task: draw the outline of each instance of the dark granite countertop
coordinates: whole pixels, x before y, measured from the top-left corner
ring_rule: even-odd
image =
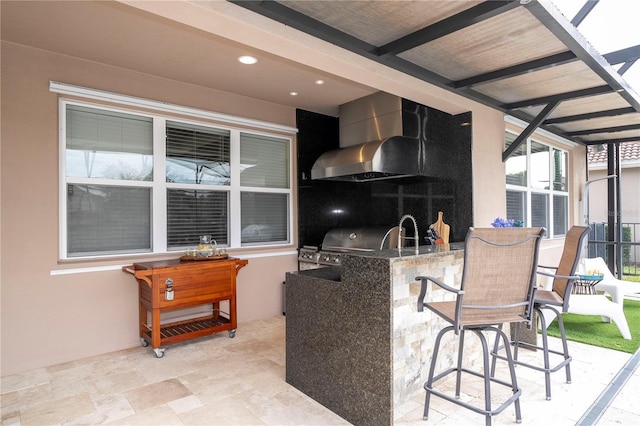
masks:
[[[294,274],[317,278],[325,280],[330,281],[340,282],[342,269],[340,266],[328,266],[320,268],[307,270],[288,272]]]
[[[345,255],[381,259],[402,259],[414,256],[418,256],[451,253],[449,252],[464,250],[465,242],[454,242],[454,243],[431,245],[423,245],[418,247],[418,255],[415,251],[415,247],[404,247],[400,254],[397,249],[392,249],[379,251],[346,253]]]
[[[389,261],[402,260],[414,257],[444,255],[456,251],[464,250],[464,242],[457,242],[448,244],[430,245],[419,246],[418,254],[415,253],[415,247],[404,247],[400,255],[397,249],[384,250],[380,251],[368,251],[344,253],[343,256],[352,256],[365,260],[362,258],[375,260],[382,259],[388,259]],[[328,266],[322,268],[290,272],[290,273],[329,281],[338,282],[342,282],[342,266]],[[358,265],[362,262],[357,262]]]

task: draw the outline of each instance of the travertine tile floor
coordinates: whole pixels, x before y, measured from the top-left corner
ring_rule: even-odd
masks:
[[[231,339],[224,333],[169,347],[163,358],[158,359],[149,348],[139,347],[31,371],[2,378],[1,420],[3,425],[111,424],[120,425],[346,425],[346,421],[285,383],[285,317],[278,316],[266,320],[240,324],[235,338]],[[519,367],[518,376],[523,392],[521,399],[523,424],[575,425],[630,358],[629,354],[571,343],[573,384],[564,384],[564,373],[559,372],[552,375],[553,400],[545,401],[542,373]],[[485,424],[482,416],[434,398],[429,422],[422,421],[423,393],[403,407],[403,416],[393,423],[400,425],[442,425]],[[639,371],[635,370],[621,392],[606,409],[597,424],[640,424],[640,405],[637,398],[640,387]],[[495,425],[516,423],[512,405],[494,419]],[[532,352],[524,351],[522,356],[535,356]]]

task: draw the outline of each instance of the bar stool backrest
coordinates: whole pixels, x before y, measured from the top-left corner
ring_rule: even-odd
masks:
[[[530,321],[532,312],[532,295],[535,284],[537,260],[540,240],[545,232],[545,228],[470,228],[466,240],[465,257],[461,287],[464,292],[458,299],[460,305],[458,311],[459,326],[487,323],[510,322],[520,319],[520,321]]]
[[[585,226],[572,226],[566,235],[564,246],[560,261],[556,272],[556,276],[553,281],[552,289],[556,293],[563,299],[563,312],[567,311],[570,296],[574,280],[573,278],[565,278],[575,276],[576,270],[579,263],[580,254],[582,247],[582,242],[588,233],[589,228]]]

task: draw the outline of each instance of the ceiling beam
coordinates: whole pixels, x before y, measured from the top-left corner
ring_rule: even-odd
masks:
[[[513,9],[520,6],[519,1],[509,0],[486,1],[445,19],[381,46],[377,50],[378,56],[395,55],[465,28]]]
[[[543,124],[552,124],[565,123],[575,121],[587,120],[596,118],[609,117],[633,113],[637,112],[633,108],[629,107],[625,108],[613,109],[575,115],[562,117],[558,117],[551,119],[545,120]]]
[[[640,124],[634,124],[630,125],[616,126],[611,127],[603,128],[590,129],[578,131],[568,132],[566,133],[572,136],[577,136],[594,134],[603,133],[610,133],[626,131],[632,130],[636,130],[640,129]]]
[[[640,45],[635,45],[637,46],[633,46],[608,53],[602,56],[612,65],[628,62],[630,60],[636,60],[640,58]]]
[[[501,105],[503,108],[508,110],[532,106],[544,104],[556,101],[563,101],[577,98],[597,95],[605,93],[612,92],[611,87],[604,85],[606,86],[600,86],[569,92],[559,94],[536,98],[510,103]]]
[[[622,75],[636,63],[640,58],[640,45],[636,45],[631,47],[608,53],[602,56],[611,64],[614,65],[621,63],[625,63],[618,70],[618,74]]]
[[[544,124],[555,124],[571,122],[576,121],[587,120],[597,118],[609,117],[633,113],[637,112],[633,108],[627,107],[623,108],[616,109],[599,111],[590,113],[579,114],[575,115],[562,117],[558,117],[551,119],[545,120]]]
[[[538,127],[552,112],[561,102],[557,101],[556,102],[552,102],[545,106],[545,107],[530,123],[516,138],[511,144],[503,153],[502,157],[502,161],[505,162],[518,148],[522,143],[526,142],[527,138],[533,134]]]
[[[618,73],[621,75],[622,75],[630,68],[634,65],[637,60],[636,58],[636,60],[632,60],[627,62],[621,67],[618,69]]]
[[[456,81],[452,83],[452,87],[457,88],[469,87],[475,85],[513,77],[572,62],[577,60],[576,55],[572,52],[568,51],[509,67]]]
[[[640,113],[640,98],[626,81],[611,66],[588,42],[580,32],[571,23],[564,19],[561,13],[551,2],[535,1],[531,1],[524,5],[533,16],[572,51],[576,54],[579,60],[583,61],[586,65],[606,82],[614,91],[618,91],[621,97],[631,106]]]
[[[599,0],[587,0],[580,10],[578,12],[570,22],[576,27],[578,27],[582,21],[586,18],[596,5],[598,4]]]

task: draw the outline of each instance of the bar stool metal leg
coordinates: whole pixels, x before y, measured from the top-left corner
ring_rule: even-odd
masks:
[[[514,403],[517,424],[521,422],[521,412],[519,398],[522,391],[518,388],[514,362],[509,343],[509,339],[500,327],[489,327],[462,329],[459,333],[459,343],[458,354],[455,366],[448,368],[436,375],[435,370],[443,336],[447,333],[456,330],[452,325],[440,331],[436,338],[427,381],[424,386],[426,392],[423,419],[427,421],[430,404],[431,396],[434,395],[471,410],[485,416],[486,426],[490,426],[492,422],[492,417],[500,413],[510,404]],[[496,332],[496,341],[501,341],[505,346],[506,358],[509,368],[510,381],[509,382],[492,377],[490,373],[490,358],[493,354],[490,350],[485,336],[483,332],[488,330]],[[472,331],[477,335],[482,346],[483,364],[482,372],[471,370],[462,366],[464,337],[465,331]],[[484,408],[479,407],[463,401],[460,398],[461,393],[462,373],[470,374],[483,379],[484,389]],[[497,408],[492,408],[491,387],[492,383],[510,387],[513,394]],[[443,391],[435,389],[434,384],[441,379],[454,372],[456,376],[456,382],[453,396]]]

